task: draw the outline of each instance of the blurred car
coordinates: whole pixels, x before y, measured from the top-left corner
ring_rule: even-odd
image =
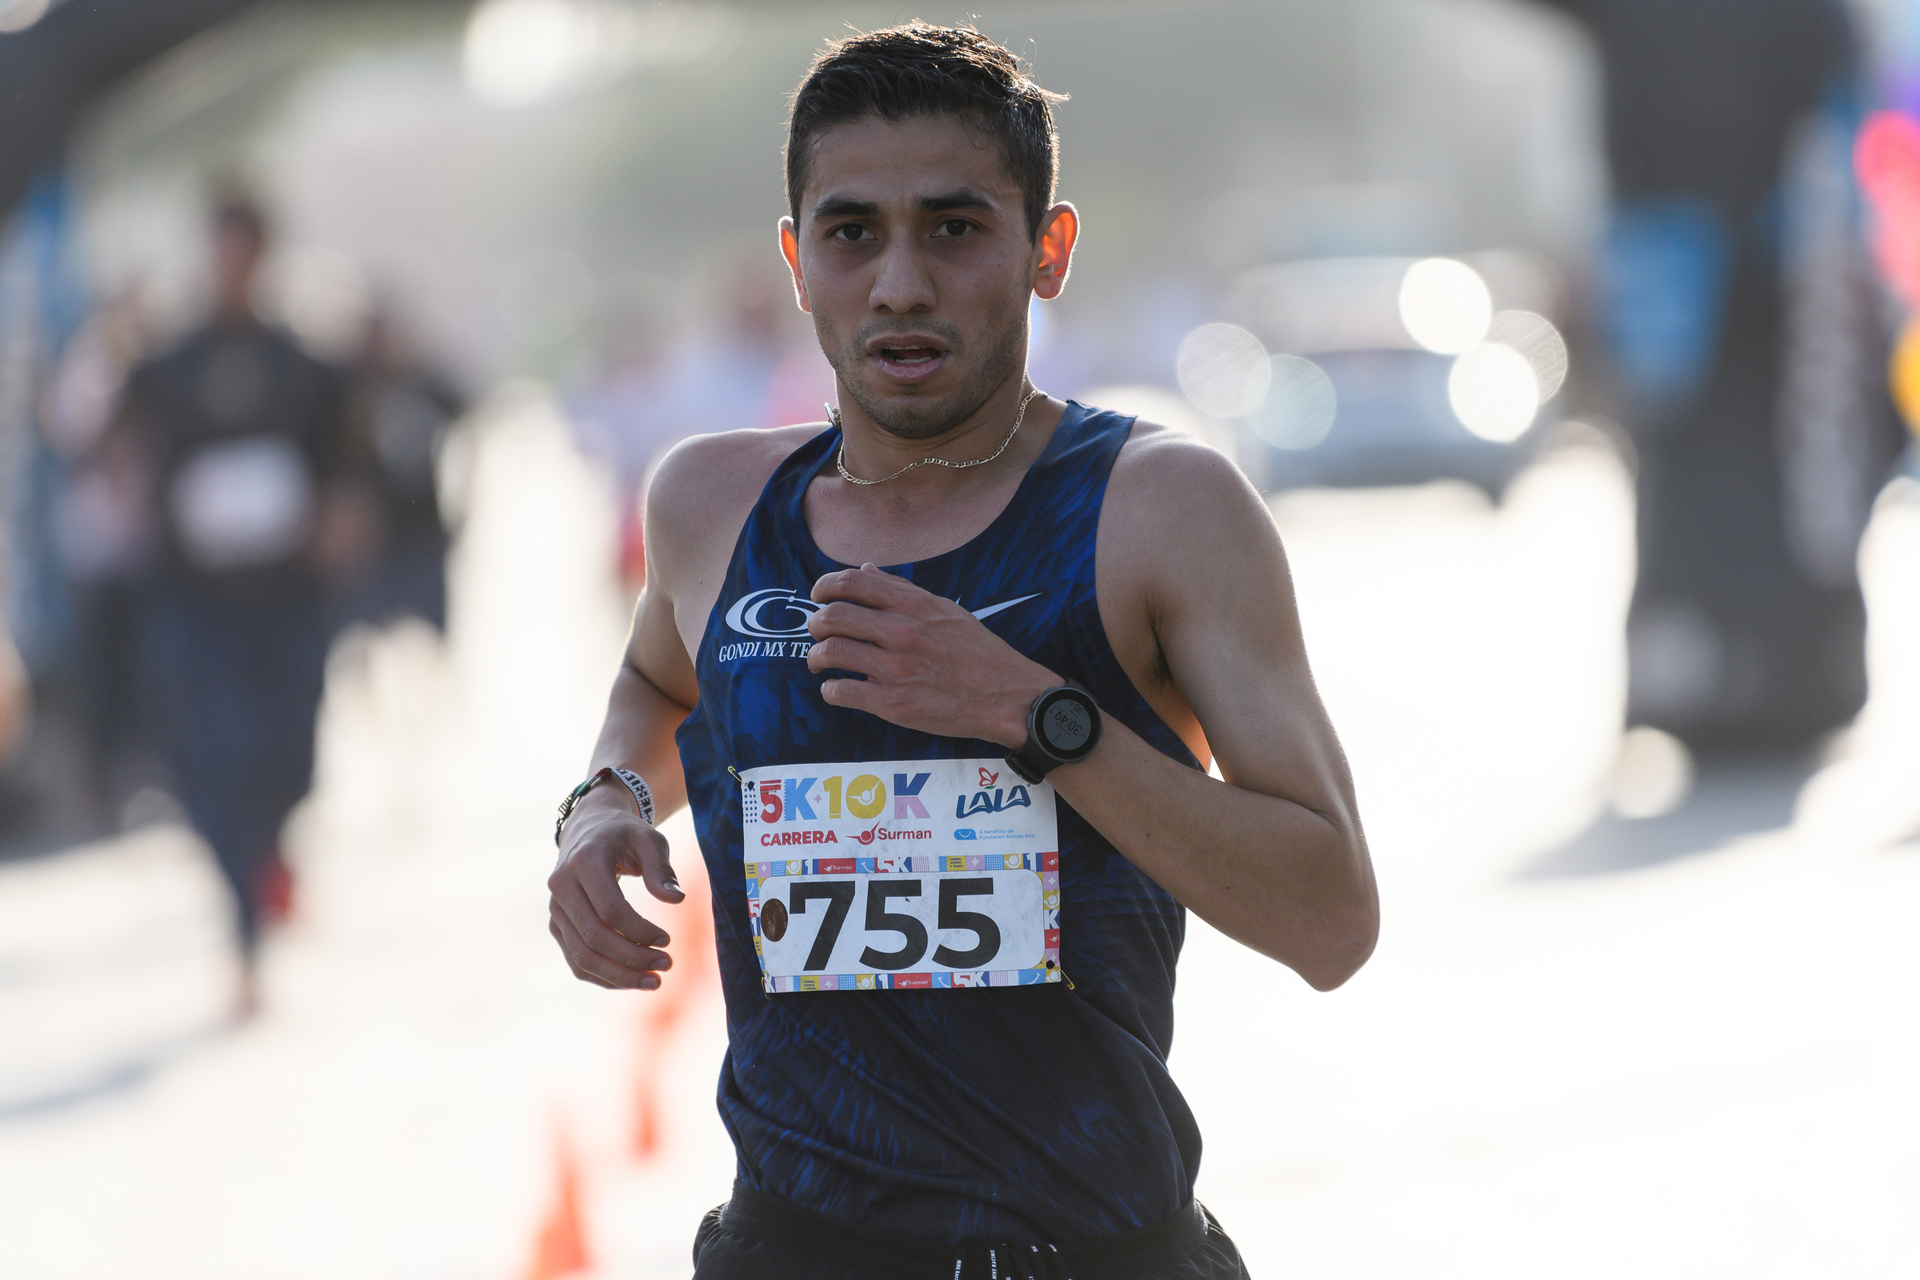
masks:
[[[1183,343],[1178,364],[1182,389],[1200,411],[1235,423],[1242,468],[1265,490],[1320,486],[1353,487],[1407,485],[1452,477],[1498,496],[1536,450],[1567,371],[1566,346],[1549,315],[1559,310],[1557,277],[1550,266],[1527,253],[1495,252],[1463,258],[1328,257],[1272,264],[1244,273],[1229,292],[1228,313],[1236,322],[1200,326]]]

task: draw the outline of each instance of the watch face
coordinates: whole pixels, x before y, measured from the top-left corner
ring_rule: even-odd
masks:
[[[1094,710],[1076,696],[1068,693],[1052,699],[1045,705],[1037,718],[1039,730],[1048,748],[1059,756],[1071,757],[1087,749],[1094,730]]]

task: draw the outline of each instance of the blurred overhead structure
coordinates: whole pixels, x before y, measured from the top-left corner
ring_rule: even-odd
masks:
[[[70,127],[86,109],[117,82],[184,41],[249,7],[255,0],[98,0],[54,5],[24,30],[0,35],[0,95],[4,95],[7,127],[0,131],[0,218],[10,212],[36,174],[59,155]]]
[[[70,129],[88,109],[119,82],[200,33],[261,4],[261,0],[88,0],[84,3],[56,2],[42,8],[37,19],[12,31],[0,29],[0,102],[4,102],[5,129],[0,129],[0,220],[10,213],[37,174],[60,155]],[[348,6],[349,0],[299,0],[299,4]]]
[[[1630,625],[1630,717],[1712,750],[1806,745],[1852,719],[1865,698],[1864,609],[1853,563],[1870,508],[1899,447],[1900,434],[1882,385],[1887,337],[1871,278],[1849,164],[1856,114],[1856,40],[1843,0],[1542,0],[1586,22],[1601,47],[1614,204],[1602,272],[1602,319],[1616,374],[1617,406],[1639,444],[1639,576]]]

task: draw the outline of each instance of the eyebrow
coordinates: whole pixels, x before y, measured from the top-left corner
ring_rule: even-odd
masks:
[[[916,204],[920,212],[936,213],[969,208],[981,208],[999,212],[1000,204],[984,191],[969,187],[961,187],[942,193],[922,197]],[[810,212],[815,220],[839,217],[877,217],[882,210],[878,204],[845,196],[829,195],[821,199]]]
[[[827,196],[817,203],[812,210],[812,215],[816,220],[837,217],[870,217],[879,215],[880,209],[877,204],[842,196]]]
[[[962,186],[946,193],[923,197],[917,204],[922,212],[941,212],[965,208],[982,208],[998,211],[999,205],[991,196],[977,189]]]

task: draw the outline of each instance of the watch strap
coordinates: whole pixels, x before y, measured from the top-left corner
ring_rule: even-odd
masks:
[[[1055,762],[1037,752],[1030,733],[1028,740],[1017,750],[1008,754],[1004,759],[1006,764],[1028,784],[1036,784],[1043,781],[1045,775]]]

